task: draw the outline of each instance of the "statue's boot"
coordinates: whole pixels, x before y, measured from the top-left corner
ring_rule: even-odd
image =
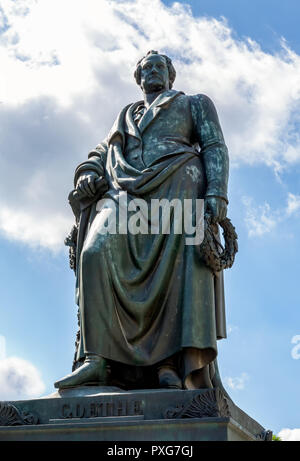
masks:
[[[160,388],[177,389],[182,389],[182,382],[176,371],[174,367],[166,365],[162,365],[162,366],[158,368],[158,374],[159,386]]]
[[[83,365],[70,374],[58,381],[54,383],[55,388],[62,389],[73,387],[86,384],[106,385],[106,360],[98,355],[92,354],[87,354]]]

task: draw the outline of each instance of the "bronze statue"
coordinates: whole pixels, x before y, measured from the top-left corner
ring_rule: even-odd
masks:
[[[222,387],[217,365],[217,339],[226,337],[223,282],[223,270],[213,271],[199,252],[199,245],[185,245],[186,234],[173,232],[175,224],[174,213],[170,233],[129,233],[117,227],[116,233],[103,232],[114,203],[118,214],[122,212],[120,204],[125,192],[127,200],[139,198],[148,203],[155,199],[204,199],[206,213],[210,216],[212,227],[225,221],[227,210],[228,154],[215,108],[211,100],[203,94],[191,96],[172,89],[176,74],[170,58],[151,50],[138,62],[134,76],[143,93],[144,99],[125,107],[119,114],[107,138],[90,153],[88,159],[79,165],[75,172],[74,189],[70,195],[70,202],[77,219],[76,236],[76,259],[77,293],[80,321],[80,335],[74,371],[54,384],[59,389],[94,383],[101,385],[117,384],[125,389],[143,387],[190,389]],[[129,209],[126,224],[134,211]]]

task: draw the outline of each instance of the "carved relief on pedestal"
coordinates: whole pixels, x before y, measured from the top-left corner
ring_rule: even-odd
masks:
[[[0,402],[0,426],[6,426],[29,425],[34,425],[38,423],[38,416],[32,413],[22,412],[19,410],[12,404],[5,402]]]
[[[180,406],[173,408],[167,409],[165,413],[165,418],[169,419],[180,418],[192,418],[215,417],[230,417],[230,412],[227,399],[224,395],[220,390],[221,389],[215,388],[217,389],[210,389],[203,393],[196,395],[188,404]]]

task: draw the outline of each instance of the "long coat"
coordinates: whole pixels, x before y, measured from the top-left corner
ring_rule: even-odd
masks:
[[[206,366],[212,365],[217,355],[217,339],[226,337],[223,283],[222,273],[214,275],[201,258],[198,245],[186,245],[186,233],[174,233],[175,215],[171,215],[170,234],[144,234],[120,233],[118,226],[116,233],[105,233],[108,218],[115,210],[118,218],[121,213],[120,204],[126,192],[128,202],[139,197],[150,204],[153,199],[184,200],[217,196],[227,200],[228,164],[228,154],[215,108],[211,100],[205,95],[188,96],[175,90],[168,90],[157,97],[138,123],[134,123],[133,114],[140,102],[125,107],[118,116],[107,138],[90,153],[88,160],[80,164],[76,170],[74,181],[75,185],[80,174],[89,169],[106,178],[108,190],[98,203],[86,203],[80,224],[77,278],[77,297],[80,310],[81,335],[78,359],[87,353],[96,353],[110,360],[130,365],[141,366],[153,365],[176,353],[182,354],[182,371],[187,388],[198,387],[192,378],[196,376],[196,371]],[[128,222],[133,213],[128,211]],[[192,213],[195,223],[195,209]]]

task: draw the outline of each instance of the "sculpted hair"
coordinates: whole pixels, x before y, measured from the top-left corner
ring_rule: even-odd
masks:
[[[135,79],[138,85],[140,86],[141,80],[141,62],[147,57],[152,54],[160,55],[161,56],[166,60],[169,76],[169,86],[171,90],[176,77],[176,72],[171,60],[168,56],[161,54],[156,51],[152,50],[149,50],[147,54],[138,61],[136,67],[134,74]]]

